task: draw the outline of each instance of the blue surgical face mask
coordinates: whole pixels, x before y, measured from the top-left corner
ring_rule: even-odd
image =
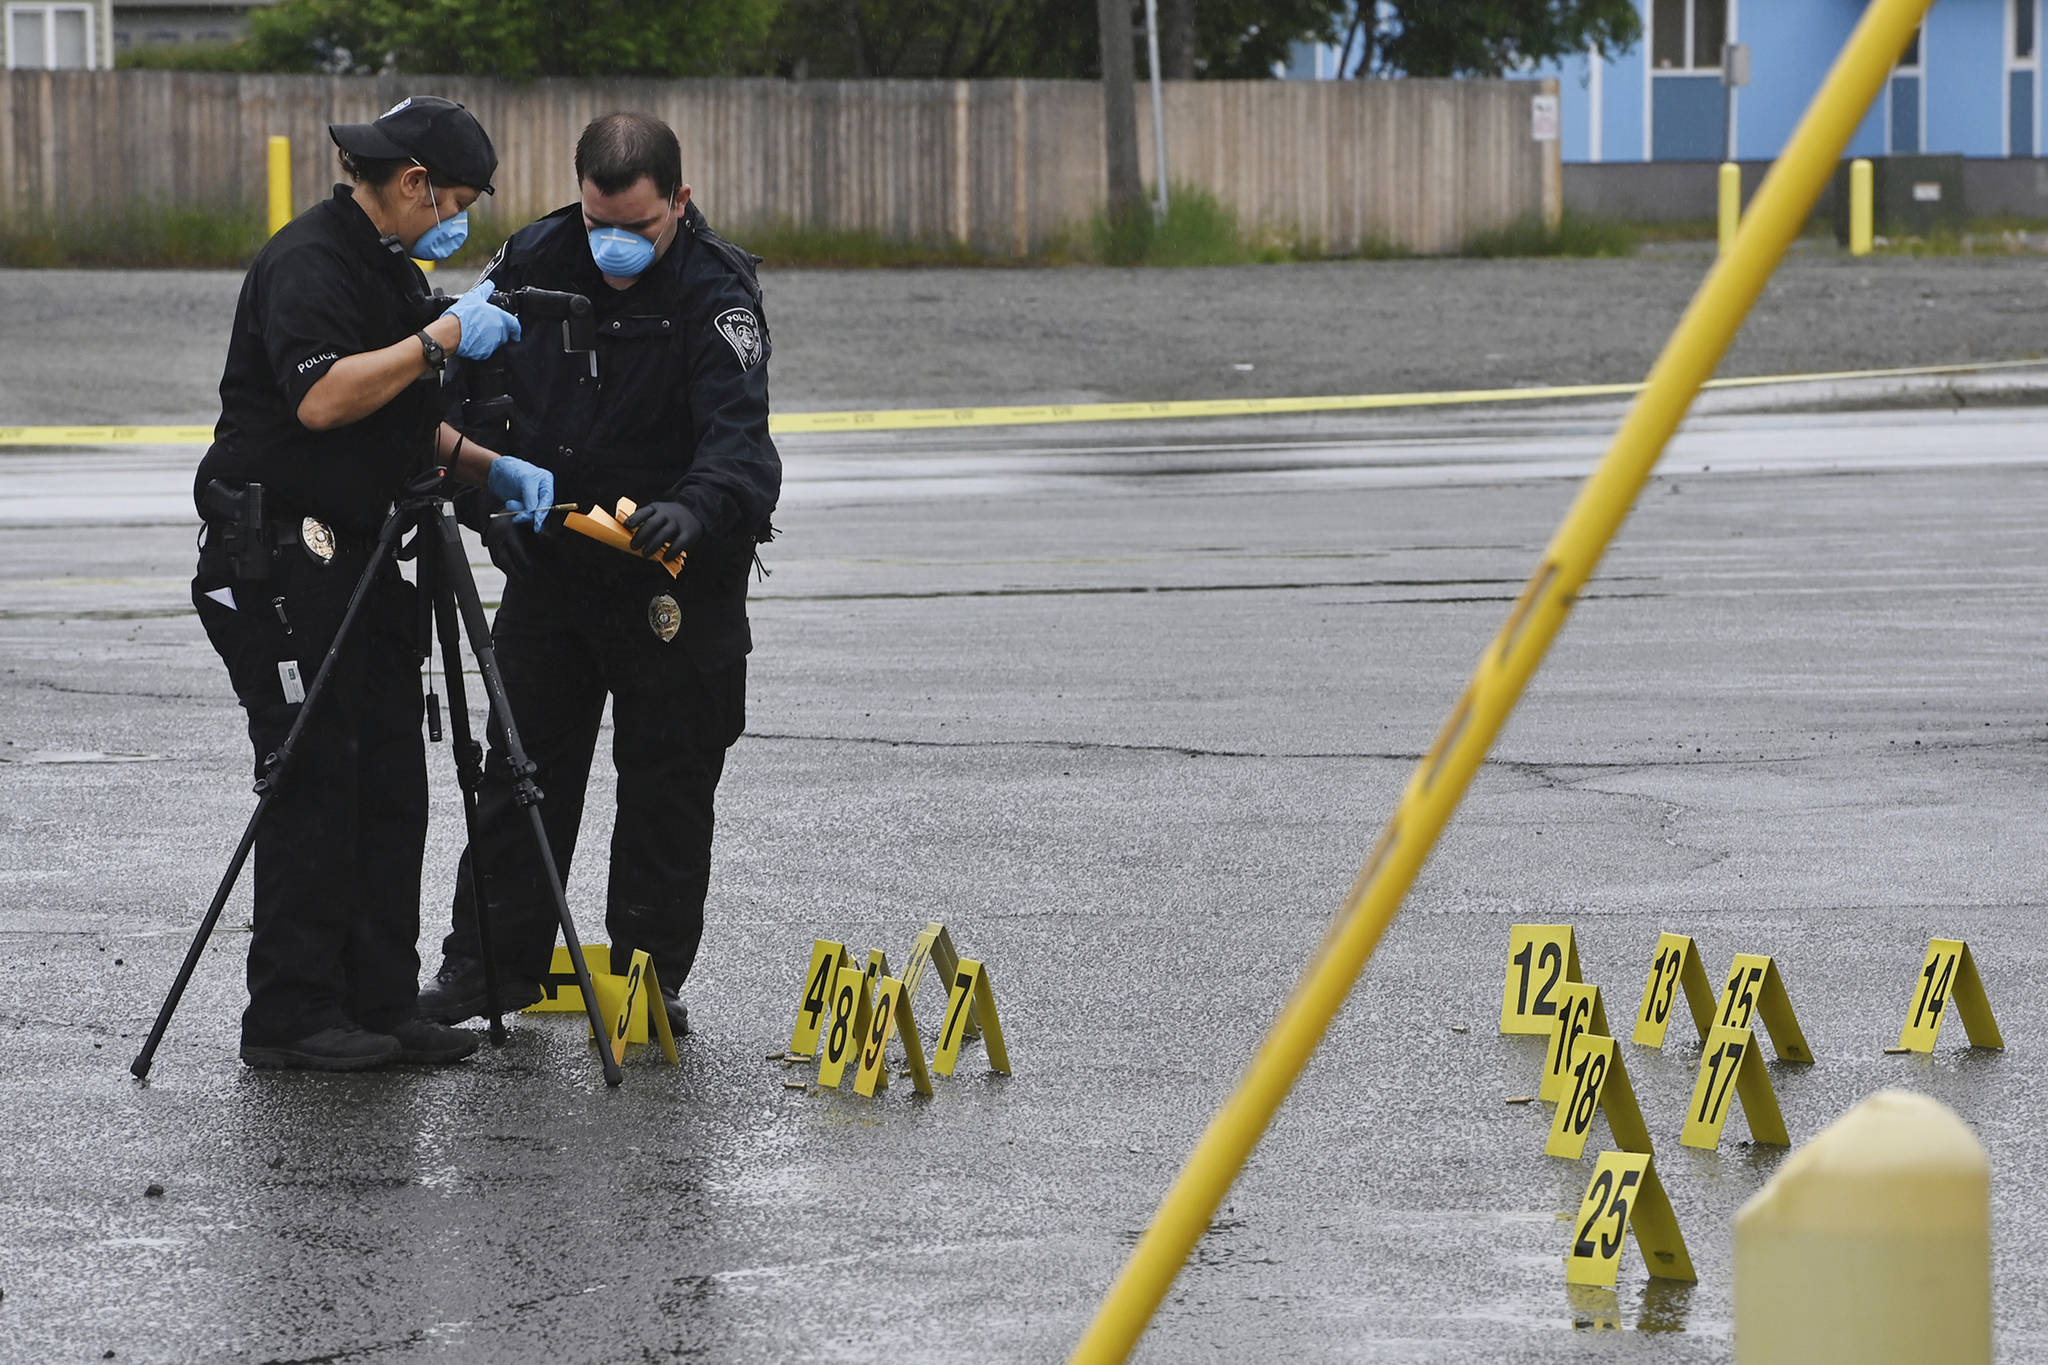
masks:
[[[618,278],[633,278],[644,272],[656,258],[656,245],[639,234],[615,227],[600,227],[589,232],[589,243],[593,261],[603,274]]]
[[[468,216],[466,209],[445,220],[439,218],[438,197],[429,178],[430,203],[434,205],[437,219],[436,224],[425,232],[414,245],[410,253],[416,259],[435,261],[444,260],[451,256],[465,243],[468,232]]]

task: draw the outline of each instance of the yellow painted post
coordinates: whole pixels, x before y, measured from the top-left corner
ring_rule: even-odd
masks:
[[[1867,1365],[1974,1365],[1991,1361],[1989,1162],[1984,1148],[1957,1114],[1930,1097],[1889,1089],[1860,1102],[1791,1156],[1767,1185],[1736,1214],[1734,1291],[1737,1365],[1842,1360]]]
[[[1584,487],[1401,799],[1317,951],[1235,1091],[1212,1120],[1069,1359],[1089,1365],[1125,1360],[1355,982],[1516,702],[1701,386],[1712,373],[1785,250],[1799,232],[1853,132],[1933,0],[1873,0],[1750,207],[1731,252],[1711,270],[1655,365],[1603,461]]]
[[[268,231],[273,235],[292,218],[292,202],[290,140],[288,136],[274,135],[268,138]]]
[[[1723,162],[1719,168],[1718,187],[1718,235],[1719,255],[1725,257],[1732,250],[1740,223],[1741,207],[1741,179],[1739,166],[1733,162]]]
[[[1868,158],[1857,158],[1851,162],[1849,178],[1850,207],[1850,249],[1853,256],[1866,256],[1872,251],[1874,234],[1873,225],[1873,166]]]

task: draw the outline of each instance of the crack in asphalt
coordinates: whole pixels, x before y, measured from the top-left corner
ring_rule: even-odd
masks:
[[[858,735],[810,734],[746,730],[742,738],[763,741],[960,750],[983,749],[1036,749],[1062,751],[1177,755],[1192,758],[1302,760],[1401,761],[1418,764],[1424,756],[1423,751],[1289,751],[1221,749],[1202,746],[1040,738],[959,740]],[[1802,754],[1713,757],[1707,756],[1670,760],[1541,760],[1485,758],[1483,767],[1528,776],[1544,787],[1575,788],[1596,775],[1687,768],[1732,768],[1812,763],[1859,756],[1847,751],[1841,754]],[[1973,743],[1920,745],[1923,754],[1988,751],[2035,746],[2040,740],[2023,736],[2014,739]],[[1572,779],[1558,775],[1582,771],[1587,779]],[[1616,797],[1640,797],[1635,793],[1603,792]]]
[[[1506,578],[1422,580],[1398,579],[1330,580],[1298,582],[1153,585],[1095,585],[1056,587],[1008,587],[800,594],[765,594],[751,599],[755,603],[802,602],[900,601],[1040,597],[1283,592],[1359,589],[1470,587],[1496,587],[1516,590],[1506,595],[1491,594],[1432,598],[1411,597],[1373,599],[1376,604],[1412,604],[1513,601],[1526,578]],[[1660,592],[1620,593],[1580,593],[1579,601],[1667,596]],[[1610,582],[1641,581],[1637,578],[1614,578]]]

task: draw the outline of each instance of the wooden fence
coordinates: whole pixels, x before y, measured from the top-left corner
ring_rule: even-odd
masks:
[[[680,134],[686,177],[714,223],[742,235],[747,225],[773,221],[874,232],[891,239],[962,241],[988,253],[1021,255],[1100,211],[1106,186],[1100,86],[1076,81],[500,81],[474,78],[253,76],[145,71],[91,72],[0,71],[0,218],[91,216],[141,199],[186,205],[258,207],[264,202],[265,138],[278,132],[292,137],[294,203],[310,204],[337,178],[326,124],[369,120],[408,93],[436,93],[467,103],[491,132],[502,161],[488,215],[522,221],[574,199],[573,143],[587,120],[610,109],[638,109],[665,119]],[[1563,204],[1557,141],[1535,141],[1531,98],[1554,82],[1405,80],[1332,82],[1170,82],[1165,91],[1170,179],[1208,188],[1249,228],[1346,252],[1376,242],[1427,253],[1454,250],[1470,233],[1536,214],[1554,219]],[[1151,119],[1140,85],[1141,162],[1151,175]]]

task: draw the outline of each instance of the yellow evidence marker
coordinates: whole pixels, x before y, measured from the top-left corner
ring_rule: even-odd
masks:
[[[612,1021],[608,1042],[615,1063],[623,1063],[628,1043],[644,1043],[657,1036],[665,1059],[673,1066],[681,1065],[650,956],[645,950],[635,950],[626,976],[593,976],[593,986],[598,992],[602,1015]]]
[[[1754,1018],[1760,1014],[1780,1060],[1811,1063],[1814,1057],[1797,1020],[1788,993],[1773,959],[1767,955],[1739,954],[1733,960],[1715,1020],[1716,1028],[1752,1028]]]
[[[1961,1017],[1971,1046],[2002,1049],[2003,1041],[1971,952],[1964,940],[1932,939],[1916,987],[1910,1013],[1901,1029],[1898,1048],[1914,1052],[1931,1053],[1936,1045],[1946,1005],[1952,998]]]
[[[920,1095],[931,1096],[934,1092],[911,1006],[911,991],[906,982],[885,975],[880,980],[874,1015],[867,1033],[855,1084],[856,1094],[871,1096],[888,1085],[887,1044],[892,1033],[900,1034],[915,1088]]]
[[[543,996],[541,1000],[526,1008],[525,1012],[586,1012],[581,991],[567,947],[559,945],[554,949],[548,976],[541,982]],[[610,952],[607,944],[585,944],[583,948],[586,965],[594,978],[610,973]]]
[[[1564,1092],[1570,1082],[1569,1067],[1574,1043],[1585,1034],[1611,1035],[1598,987],[1574,982],[1562,988],[1559,1006],[1552,1026],[1547,1065],[1539,1087],[1539,1099],[1555,1102]]]
[[[1739,1092],[1753,1142],[1789,1147],[1789,1136],[1763,1059],[1758,1052],[1753,1030],[1717,1024],[1707,1040],[1680,1141],[1685,1146],[1712,1151],[1718,1147],[1730,1107],[1731,1094]]]
[[[1660,1049],[1664,1044],[1676,994],[1682,989],[1700,1039],[1704,1040],[1715,1023],[1716,1000],[1700,952],[1691,936],[1665,932],[1660,936],[1631,1040],[1638,1045]]]
[[[1615,1143],[1624,1150],[1646,1153],[1652,1151],[1650,1135],[1616,1042],[1608,1036],[1581,1034],[1572,1053],[1572,1087],[1558,1103],[1544,1153],[1573,1161],[1581,1158],[1595,1112],[1604,1108]]]
[[[952,981],[958,973],[959,955],[946,927],[942,922],[932,921],[914,940],[908,965],[902,977],[907,995],[914,998],[928,967],[936,970],[940,983]],[[971,1003],[964,1036],[970,1040],[980,1037],[982,1031]]]
[[[815,1051],[822,1022],[828,1007],[830,994],[839,971],[851,963],[843,943],[815,939],[801,1000],[788,1052],[807,1054]]]
[[[1548,1034],[1558,1007],[1558,986],[1583,980],[1572,926],[1527,924],[1510,926],[1509,963],[1505,979],[1500,1027],[1501,1034]]]
[[[848,1059],[857,1054],[869,1028],[873,1008],[868,987],[869,975],[863,969],[848,965],[839,969],[833,988],[832,1000],[833,1022],[825,1037],[825,1045],[819,1054],[818,1084],[823,1088],[836,1089],[841,1082]]]
[[[1619,1262],[1628,1229],[1633,1228],[1651,1277],[1690,1282],[1698,1280],[1673,1209],[1648,1153],[1604,1151],[1600,1155],[1574,1224],[1576,1231],[1566,1262],[1566,1280],[1569,1285],[1615,1286]]]
[[[961,1045],[965,1041],[967,1016],[971,1011],[978,1014],[984,1030],[983,1042],[991,1069],[1006,1075],[1011,1073],[1004,1037],[999,1021],[987,970],[981,961],[962,958],[954,978],[943,1028],[932,1066],[941,1075],[951,1076],[955,1070]]]

